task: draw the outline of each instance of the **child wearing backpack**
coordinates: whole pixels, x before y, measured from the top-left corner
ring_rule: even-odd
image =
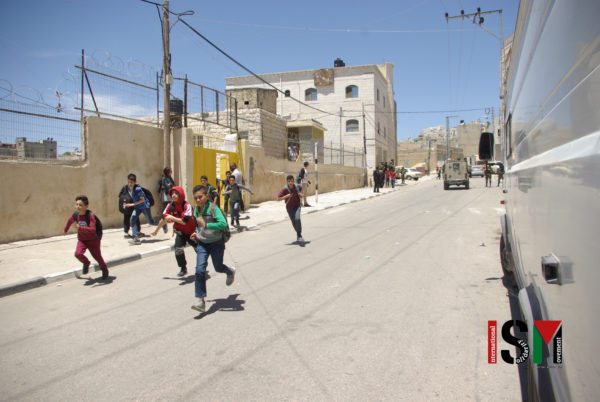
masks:
[[[185,248],[186,244],[190,244],[195,250],[197,245],[195,241],[191,239],[191,235],[196,231],[196,223],[193,214],[193,209],[191,204],[185,200],[185,193],[182,187],[176,185],[170,189],[169,194],[172,201],[167,204],[162,214],[162,218],[152,235],[156,236],[160,227],[168,223],[173,223],[173,229],[176,236],[174,246],[175,257],[180,270],[177,276],[182,277],[187,274],[187,263],[185,255]]]
[[[69,217],[64,228],[63,234],[66,235],[71,225],[74,224],[77,229],[78,236],[78,240],[74,256],[83,263],[82,274],[86,275],[89,271],[90,261],[85,255],[85,251],[88,249],[95,260],[97,261],[102,272],[102,280],[108,279],[109,272],[106,264],[102,257],[101,250],[102,224],[92,211],[88,210],[89,202],[87,196],[83,195],[76,196],[76,211]]]
[[[284,200],[286,204],[286,209],[297,235],[297,242],[303,242],[302,233],[302,228],[300,216],[301,214],[301,201],[303,193],[301,185],[294,183],[294,178],[291,174],[286,177],[287,184],[279,193],[277,199],[279,201]]]

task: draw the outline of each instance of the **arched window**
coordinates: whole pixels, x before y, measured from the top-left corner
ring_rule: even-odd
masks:
[[[346,123],[346,132],[358,132],[359,130],[359,124],[358,120],[353,119],[351,120],[347,120]]]
[[[290,90],[285,90],[284,95],[285,93],[285,97],[290,97],[291,95]]]
[[[305,101],[316,101],[317,99],[317,90],[314,88],[310,88],[305,91]]]
[[[358,96],[358,87],[354,85],[350,85],[346,87],[345,92],[345,97],[348,98],[357,98]]]

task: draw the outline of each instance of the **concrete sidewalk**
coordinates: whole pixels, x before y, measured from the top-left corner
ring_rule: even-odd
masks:
[[[0,244],[0,297],[74,277],[81,273],[81,264],[74,256],[76,241],[76,233],[47,238]],[[167,235],[161,229],[156,237],[150,236],[154,228],[144,223],[141,230],[145,234],[140,245],[130,245],[124,235],[122,228],[116,229],[104,229],[102,241],[102,253],[112,275],[116,267],[127,262],[166,252],[170,252],[173,248],[171,224]],[[400,191],[407,186],[416,185],[424,180],[428,180],[434,176],[428,176],[417,182],[407,181],[405,185],[398,185],[395,189],[382,188],[380,193],[374,193],[372,188],[362,188],[319,194],[317,203],[314,195],[307,198],[311,207],[302,208],[302,214],[312,213],[337,206],[386,194],[395,191]],[[253,205],[240,218],[241,231],[231,227],[233,236],[243,235],[243,230],[288,220],[283,202],[270,201]],[[90,269],[91,274],[99,267],[87,251],[86,255],[92,262]],[[63,230],[59,227],[57,233]]]

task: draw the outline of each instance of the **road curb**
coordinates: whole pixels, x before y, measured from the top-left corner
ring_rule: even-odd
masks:
[[[71,270],[49,274],[43,277],[36,277],[6,285],[0,287],[0,298],[32,289],[44,286],[53,283],[61,281],[70,277],[78,277],[81,273],[81,268]],[[151,250],[132,254],[125,256],[115,258],[105,261],[109,268],[144,258],[164,253],[173,250],[174,246],[165,246]],[[90,264],[90,271],[99,271],[99,267],[97,263]]]

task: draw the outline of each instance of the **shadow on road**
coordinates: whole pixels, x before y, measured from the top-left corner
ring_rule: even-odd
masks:
[[[297,245],[301,247],[305,247],[306,245],[312,243],[309,241],[295,241],[291,243],[286,243],[286,245],[290,246]]]
[[[245,304],[245,300],[239,299],[238,300],[239,294],[234,294],[229,296],[225,299],[219,299],[207,300],[207,302],[211,302],[210,307],[206,312],[198,314],[194,319],[201,319],[208,315],[212,314],[218,311],[243,311],[246,309],[242,306]]]

